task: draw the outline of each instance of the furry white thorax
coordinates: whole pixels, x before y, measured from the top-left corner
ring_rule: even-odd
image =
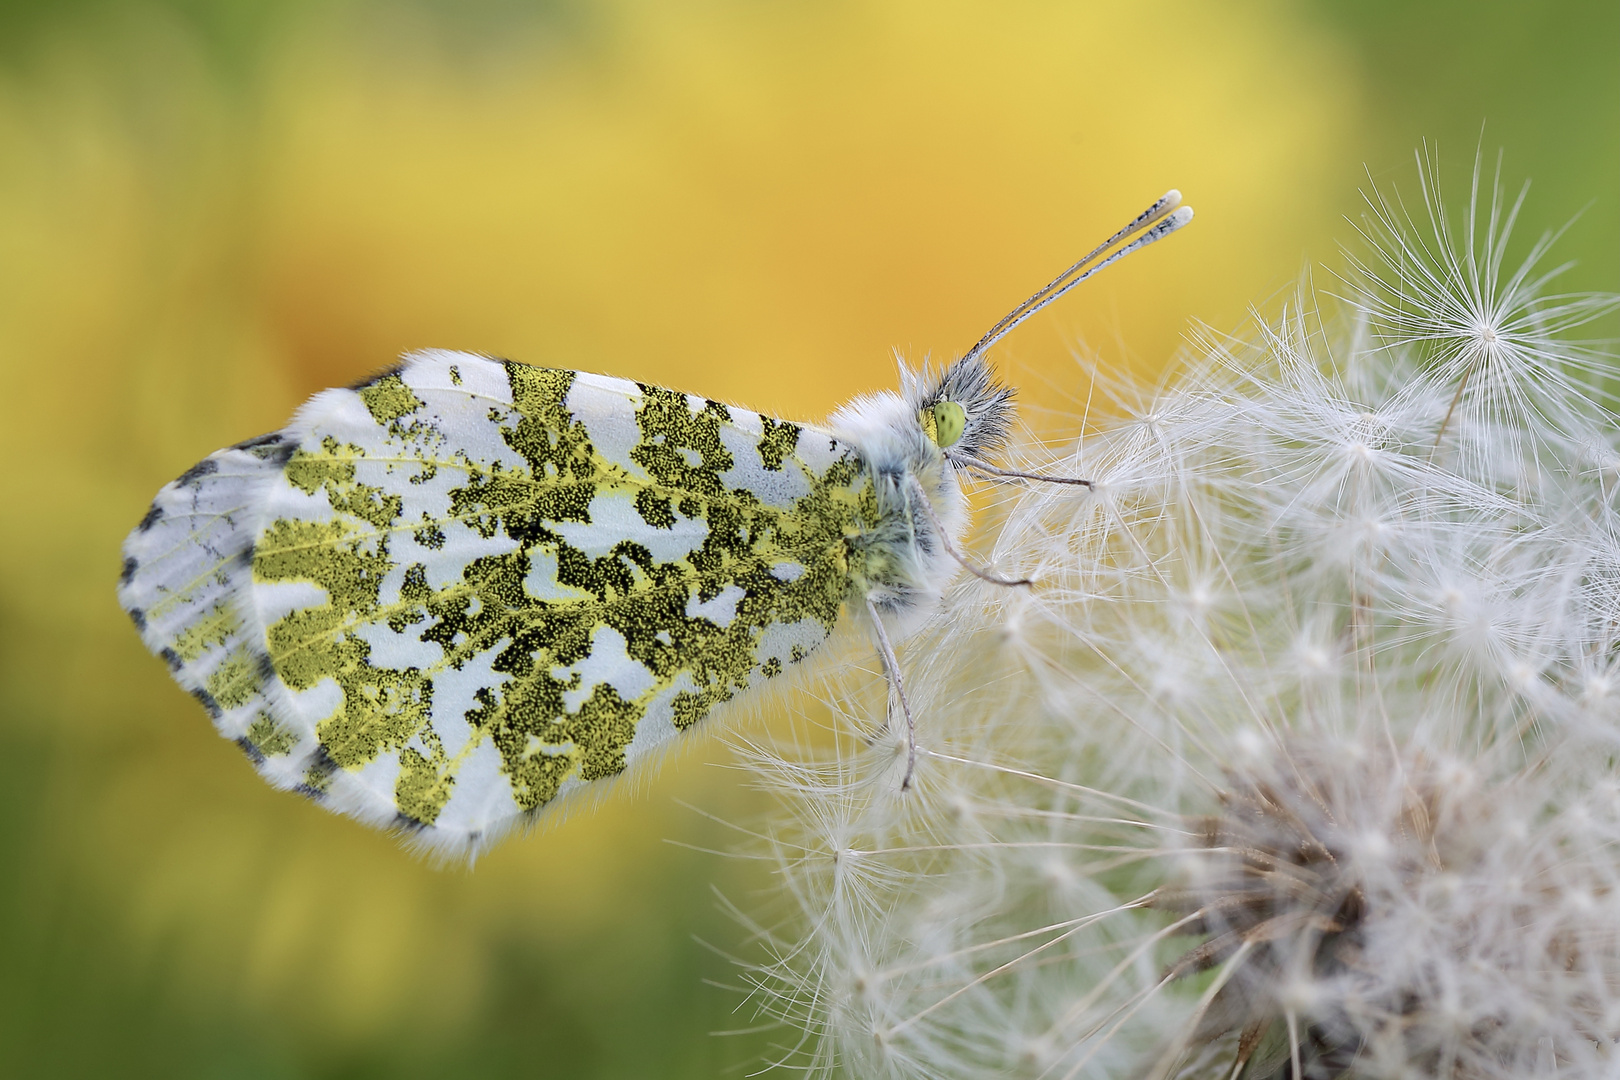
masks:
[[[921,428],[916,403],[890,391],[856,397],[829,416],[827,428],[841,441],[855,447],[874,483],[884,524],[868,542],[891,558],[894,572],[890,580],[871,584],[867,596],[885,616],[891,633],[901,640],[917,630],[937,607],[959,567],[939,538],[935,520],[945,529],[945,542],[957,545],[970,523],[956,468]],[[918,486],[926,496],[933,514],[916,504]],[[902,370],[902,378],[909,390],[915,380]]]

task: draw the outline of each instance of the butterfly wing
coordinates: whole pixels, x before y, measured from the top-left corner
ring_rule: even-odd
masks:
[[[876,502],[855,453],[830,435],[689,395],[585,373],[534,368],[465,354],[424,352],[362,387],[317,394],[282,432],[216,453],[165,488],[127,542],[120,596],[148,643],[273,784],[295,788],[361,820],[413,830],[422,845],[445,851],[474,851],[574,789],[619,774],[724,703],[802,661],[833,629],[849,589],[851,542],[876,521]]]

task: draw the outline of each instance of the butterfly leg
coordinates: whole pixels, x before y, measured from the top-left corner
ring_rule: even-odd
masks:
[[[1034,582],[1029,578],[1007,579],[976,566],[957,550],[940,520],[919,480],[913,475],[910,479],[916,505],[922,509],[932,524],[943,548],[958,564],[980,579],[993,584],[1010,587],[1029,586]]]
[[[914,776],[917,756],[915,720],[905,693],[897,657],[891,645],[875,602],[869,596],[866,602],[875,632],[880,655],[889,684],[898,698],[906,721],[907,741],[907,767],[901,786],[902,791],[909,790]]]

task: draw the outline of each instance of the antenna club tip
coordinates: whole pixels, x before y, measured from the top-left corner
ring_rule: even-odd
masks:
[[[1178,228],[1188,223],[1194,216],[1194,212],[1193,208],[1186,206],[1181,206],[1172,214],[1168,216],[1176,223],[1173,227]]]
[[[1182,193],[1177,189],[1170,189],[1158,202],[1167,209],[1179,206],[1182,200]]]

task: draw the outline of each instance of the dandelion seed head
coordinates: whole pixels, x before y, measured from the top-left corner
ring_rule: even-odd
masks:
[[[749,970],[768,1010],[805,1032],[797,1065],[813,1075],[1289,1080],[1297,1056],[1306,1077],[1489,1080],[1612,1078],[1620,1054],[1620,534],[1620,424],[1608,389],[1615,358],[1573,334],[1614,299],[1555,294],[1545,240],[1511,263],[1507,243],[1520,202],[1485,184],[1461,215],[1442,212],[1426,171],[1419,217],[1377,191],[1337,309],[1309,292],[1246,338],[1202,332],[1175,383],[1154,389],[1093,369],[1095,411],[1063,471],[1094,479],[1090,492],[1002,488],[995,565],[1041,578],[1035,589],[1004,589],[966,578],[900,658],[918,702],[919,770],[911,792],[898,791],[907,746],[890,721],[880,676],[836,688],[848,724],[840,738],[754,755],[755,768],[782,804],[770,837],[788,910],[764,937],[765,958]],[[1030,450],[1029,471],[1053,465]]]
[[[1538,672],[1529,664],[1521,660],[1509,662],[1505,667],[1505,674],[1509,686],[1519,693],[1523,694],[1531,692],[1536,686],[1539,680]]]
[[[1269,742],[1262,732],[1252,727],[1246,727],[1238,730],[1234,735],[1232,741],[1234,757],[1239,763],[1251,765],[1261,760],[1268,750]]]
[[[1294,654],[1301,673],[1307,675],[1319,676],[1334,672],[1337,666],[1333,656],[1325,647],[1314,641],[1302,641],[1296,643]]]
[[[1049,1073],[1052,1067],[1058,1061],[1053,1040],[1045,1035],[1024,1039],[1017,1055],[1019,1063],[1027,1073],[1038,1075]]]
[[[1496,345],[1499,339],[1499,327],[1496,323],[1477,318],[1472,327],[1474,339],[1481,351],[1488,349]]]
[[[1062,859],[1053,857],[1046,860],[1042,867],[1042,876],[1053,891],[1062,893],[1073,891],[1077,883],[1077,876],[1072,868]]]

